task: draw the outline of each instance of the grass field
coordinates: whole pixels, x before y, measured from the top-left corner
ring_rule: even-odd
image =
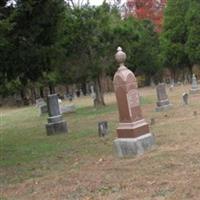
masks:
[[[77,107],[77,112],[72,114],[64,115],[69,127],[69,135],[46,136],[45,124],[47,120],[47,114],[40,117],[37,107],[13,108],[0,108],[0,138],[1,144],[0,179],[1,195],[0,200],[94,200],[98,199],[107,200],[200,200],[200,95],[190,96],[189,102],[189,106],[183,106],[181,100],[181,94],[189,89],[189,86],[180,86],[175,88],[172,92],[168,92],[170,100],[173,105],[171,110],[164,112],[155,112],[155,104],[156,100],[155,89],[149,88],[144,88],[140,89],[141,100],[143,113],[148,122],[151,118],[155,118],[155,124],[150,127],[156,138],[156,147],[151,151],[146,153],[142,156],[129,159],[118,159],[114,154],[112,148],[113,141],[116,136],[116,129],[118,121],[118,115],[115,97],[113,94],[106,94],[107,107],[93,108],[91,98],[85,97],[74,101]],[[102,120],[107,120],[109,124],[109,135],[105,138],[98,138],[97,123]],[[192,115],[194,111],[197,111],[197,116]]]

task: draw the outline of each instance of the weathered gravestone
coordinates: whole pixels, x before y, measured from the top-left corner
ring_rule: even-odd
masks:
[[[169,90],[170,91],[172,92],[173,91],[174,85],[170,85]]]
[[[48,109],[47,104],[44,100],[43,98],[38,98],[40,99],[36,99],[36,107],[40,108],[39,109],[39,114],[40,116],[44,114],[48,113]]]
[[[189,95],[187,93],[183,93],[182,96],[183,103],[184,105],[188,105],[188,103]]]
[[[108,122],[106,121],[101,121],[103,122],[99,122],[98,125],[98,129],[99,137],[103,137],[107,135],[108,133]]]
[[[115,57],[120,66],[115,74],[114,79],[114,85],[117,102],[118,106],[119,114],[119,124],[117,130],[117,134],[118,138],[114,140],[114,147],[119,157],[127,157],[139,154],[143,154],[145,150],[150,149],[155,142],[154,137],[149,130],[149,126],[145,119],[143,118],[141,109],[140,104],[137,81],[134,75],[124,64],[126,59],[126,55],[119,46]]]
[[[36,99],[36,107],[40,107],[42,105],[46,104],[46,103],[43,98],[38,98],[40,99]]]
[[[161,111],[171,108],[172,105],[170,103],[166,92],[166,88],[164,83],[160,83],[156,88],[157,96],[157,101],[156,105],[157,103],[156,111]]]
[[[76,108],[74,104],[70,104],[72,105],[61,105],[60,108],[62,114],[65,113],[72,113],[76,112]]]
[[[90,87],[91,93],[91,97],[93,100],[94,105],[95,107],[97,103],[96,94],[94,88],[94,86],[92,84]]]
[[[197,80],[195,74],[193,74],[192,81],[192,87],[189,92],[191,94],[200,94],[200,88],[198,86]]]
[[[61,114],[59,105],[58,101],[58,97],[57,94],[53,94],[48,96],[48,102],[47,100],[48,106],[48,111],[49,115],[48,120],[48,124],[46,124],[47,135],[52,135],[60,133],[67,133],[67,125],[66,121],[64,121]]]
[[[39,112],[40,116],[44,114],[48,113],[48,108],[46,103],[44,104],[39,106]]]

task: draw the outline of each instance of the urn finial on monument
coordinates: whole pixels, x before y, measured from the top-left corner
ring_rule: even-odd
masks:
[[[120,67],[125,67],[124,62],[125,64],[126,58],[126,53],[122,51],[122,48],[120,47],[117,48],[117,53],[115,54],[115,58],[118,63]]]
[[[153,135],[149,132],[149,125],[143,117],[142,112],[140,105],[140,101],[137,82],[136,78],[132,71],[127,68],[124,64],[126,59],[126,54],[123,52],[121,47],[118,47],[117,51],[119,51],[115,54],[115,58],[119,65],[120,66],[114,76],[114,81],[113,79],[114,86],[117,102],[119,113],[119,124],[117,128],[117,138],[114,142],[114,146],[119,157],[123,157],[141,154],[147,149],[149,149],[154,143],[154,139]]]

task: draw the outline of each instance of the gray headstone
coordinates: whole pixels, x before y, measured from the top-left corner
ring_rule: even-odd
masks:
[[[40,99],[36,99],[36,107],[40,107],[42,105],[46,105],[46,103],[43,98],[38,98]]]
[[[169,90],[172,91],[173,91],[174,85],[170,85]]]
[[[48,95],[48,99],[47,103],[48,107],[49,116],[56,116],[61,115],[60,109],[59,105],[58,98],[57,94],[51,94],[53,95]]]
[[[198,84],[195,74],[193,74],[192,81],[192,88],[190,90],[190,94],[200,94],[200,87],[199,89]]]
[[[156,88],[157,98],[157,104],[156,111],[161,111],[167,109],[171,107],[171,105],[168,98],[166,91],[166,87],[164,83],[160,83]]]
[[[98,125],[98,129],[99,137],[103,137],[107,135],[108,133],[108,122],[106,121],[101,121],[103,122],[99,122]]]
[[[193,74],[192,81],[192,89],[198,89],[198,85],[197,80],[195,74]]]
[[[61,114],[59,105],[58,101],[58,97],[57,94],[53,94],[48,96],[48,101],[47,101],[49,117],[48,118],[48,124],[46,124],[47,135],[51,135],[61,133],[67,133],[67,125],[66,121],[64,121]]]
[[[94,90],[94,86],[93,85],[90,87],[91,91],[91,96],[94,101],[96,98],[96,94]]]
[[[182,95],[183,103],[184,105],[188,105],[188,103],[189,95],[187,93],[183,93]]]
[[[62,106],[61,107],[61,113],[72,113],[76,112],[76,108],[75,105],[64,105]]]
[[[46,103],[44,104],[39,106],[40,116],[44,114],[48,113],[48,108]]]

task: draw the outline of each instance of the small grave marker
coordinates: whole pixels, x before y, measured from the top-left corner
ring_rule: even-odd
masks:
[[[108,122],[106,121],[101,121],[103,122],[99,122],[98,125],[98,129],[99,137],[103,137],[107,135],[108,133]]]
[[[182,96],[183,103],[184,105],[188,105],[188,101],[189,97],[188,93],[183,93]]]

